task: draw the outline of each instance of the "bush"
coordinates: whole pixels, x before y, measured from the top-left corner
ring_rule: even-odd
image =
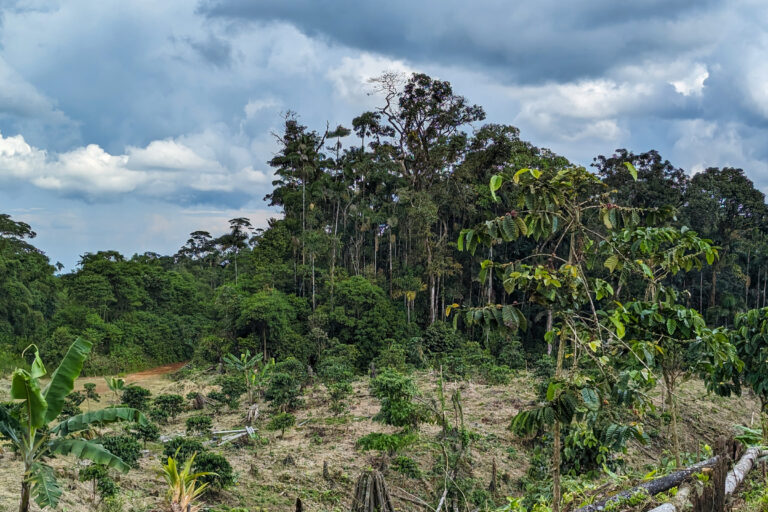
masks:
[[[155,408],[164,410],[170,418],[174,419],[179,414],[183,411],[184,402],[184,398],[177,394],[163,394],[158,396],[152,401]]]
[[[285,373],[292,376],[300,385],[307,381],[308,376],[306,366],[293,356],[290,356],[283,361],[275,364],[273,371],[276,373]]]
[[[374,363],[377,369],[384,369],[389,368],[400,372],[404,372],[408,370],[406,359],[406,352],[404,347],[393,340],[384,340],[389,342],[387,347],[382,350],[379,355],[374,361]]]
[[[422,344],[424,351],[430,354],[442,354],[456,349],[462,344],[464,340],[460,333],[454,330],[451,325],[445,322],[435,322],[428,327],[422,336]]]
[[[186,427],[187,433],[193,432],[201,435],[206,434],[210,432],[212,427],[212,420],[210,416],[202,414],[189,417],[186,421]]]
[[[207,452],[203,452],[196,455],[193,465],[194,472],[210,472],[214,474],[202,476],[199,480],[204,483],[208,483],[210,490],[220,490],[228,487],[234,484],[235,478],[233,468],[224,456],[215,453]]]
[[[225,375],[219,378],[219,382],[222,392],[226,397],[227,401],[231,408],[236,408],[240,398],[246,391],[246,386],[241,375]]]
[[[227,397],[223,392],[214,390],[208,393],[207,398],[209,399],[207,403],[214,412],[215,414],[219,413],[224,404],[228,402]]]
[[[391,466],[393,470],[411,478],[421,478],[422,473],[417,464],[412,458],[405,456],[397,456],[392,461]]]
[[[356,362],[359,357],[359,352],[354,345],[346,345],[338,343],[323,352],[318,367],[318,375],[324,383],[346,381],[352,380],[356,372]]]
[[[202,444],[199,441],[182,437],[177,437],[165,443],[163,451],[164,458],[174,457],[178,464],[183,464],[192,454],[196,453],[201,454],[206,451]]]
[[[497,356],[498,361],[501,365],[505,365],[511,369],[521,369],[526,367],[526,360],[525,353],[519,339],[510,337],[511,338],[501,340],[501,347]]]
[[[286,412],[294,409],[300,405],[299,394],[300,396],[300,386],[294,377],[286,373],[274,373],[271,377],[269,385],[265,393],[266,400],[270,401],[274,407],[281,411]]]
[[[279,413],[272,418],[268,424],[267,428],[272,431],[281,431],[281,437],[283,437],[285,430],[295,425],[295,418],[292,414],[288,413]]]
[[[331,402],[330,409],[335,416],[346,412],[348,406],[344,400],[351,394],[353,388],[349,382],[337,382],[328,386],[329,393]]]
[[[375,450],[387,453],[392,456],[400,450],[413,443],[418,436],[414,433],[410,433],[402,432],[394,434],[373,433],[363,436],[357,440],[355,447],[363,451]]]
[[[510,383],[511,370],[505,366],[499,366],[492,364],[485,364],[480,370],[481,375],[484,382],[489,385],[501,385]]]
[[[385,370],[371,381],[371,393],[381,401],[381,409],[373,419],[393,426],[404,427],[416,426],[421,419],[419,409],[412,401],[416,393],[416,388],[412,379],[391,370]]]
[[[134,423],[130,428],[130,434],[134,439],[143,441],[143,447],[146,448],[146,443],[157,441],[159,438],[160,428],[154,423],[148,422],[145,424]]]
[[[145,412],[148,410],[149,400],[151,393],[148,389],[143,388],[139,386],[130,386],[125,389],[122,394],[122,401],[125,405]]]
[[[154,407],[152,407],[149,412],[149,415],[152,420],[158,423],[164,424],[168,422],[169,414],[165,409]]]
[[[63,418],[66,418],[80,414],[83,412],[79,406],[84,402],[86,398],[84,394],[78,391],[75,391],[66,396],[63,407],[61,413]]]
[[[99,464],[93,464],[81,469],[78,476],[80,482],[94,481],[94,493],[97,493],[102,499],[113,496],[117,494],[118,488],[114,480],[110,477],[106,466]]]
[[[134,468],[138,467],[138,462],[141,452],[141,447],[137,441],[132,436],[126,435],[119,435],[117,436],[106,436],[101,438],[100,443],[108,451],[121,459],[126,463]]]

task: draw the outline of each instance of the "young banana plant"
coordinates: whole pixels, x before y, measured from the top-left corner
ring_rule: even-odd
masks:
[[[78,338],[70,347],[57,369],[53,372],[47,385],[43,388],[41,379],[48,374],[35,345],[29,345],[34,351],[34,359],[29,371],[18,368],[12,373],[11,398],[18,402],[12,407],[0,406],[0,437],[8,439],[15,447],[24,462],[24,474],[22,479],[19,512],[28,512],[31,498],[41,507],[56,507],[62,492],[57,482],[54,470],[44,461],[57,455],[72,455],[124,472],[128,471],[129,465],[97,443],[85,439],[78,435],[93,425],[122,421],[132,421],[144,425],[149,421],[136,409],[116,407],[76,415],[57,423],[67,395],[74,389],[74,384],[92,347],[89,341]]]

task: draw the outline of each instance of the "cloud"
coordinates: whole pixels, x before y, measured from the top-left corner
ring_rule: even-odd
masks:
[[[55,191],[68,196],[82,197],[91,201],[105,201],[124,194],[156,198],[173,198],[171,202],[242,202],[244,194],[265,189],[271,180],[266,173],[248,166],[233,170],[228,169],[218,162],[204,157],[182,142],[171,140],[153,141],[144,148],[129,147],[125,154],[112,155],[96,144],[80,147],[59,154],[50,154],[27,143],[21,135],[4,137],[0,133],[0,180],[18,180],[27,182],[41,189]]]

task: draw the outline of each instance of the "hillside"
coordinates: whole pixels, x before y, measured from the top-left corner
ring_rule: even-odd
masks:
[[[379,408],[379,401],[370,395],[367,377],[354,382],[349,413],[335,417],[329,410],[328,390],[320,383],[309,384],[303,391],[304,404],[296,411],[296,427],[288,430],[283,437],[264,428],[270,415],[269,408],[262,402],[260,419],[255,425],[259,439],[242,446],[234,444],[211,448],[229,460],[237,474],[237,483],[233,488],[205,498],[206,504],[213,507],[245,507],[251,511],[293,511],[296,498],[301,498],[307,511],[325,511],[348,510],[356,478],[364,468],[381,464],[383,458],[374,452],[363,453],[355,448],[357,439],[372,432],[392,432],[396,429],[371,420]],[[490,386],[472,382],[452,382],[445,385],[447,395],[455,389],[461,389],[466,427],[477,435],[471,449],[471,475],[487,488],[495,462],[499,478],[498,505],[506,495],[520,495],[519,482],[528,469],[532,445],[514,436],[508,429],[510,417],[534,399],[533,376],[522,370],[514,376],[509,385]],[[679,395],[682,447],[686,452],[695,453],[722,434],[732,432],[734,424],[750,424],[758,407],[752,398],[722,398],[706,394],[700,382],[690,381],[682,386]],[[117,478],[126,511],[153,511],[161,508],[164,484],[157,474],[162,444],[150,442],[140,458],[139,467]],[[402,489],[433,504],[437,502],[429,474],[438,452],[434,439],[440,428],[431,423],[420,426],[418,441],[404,452],[416,461],[425,478],[410,478],[390,468],[384,473],[395,495],[407,496],[396,489]],[[645,418],[651,441],[647,446],[630,443],[625,465],[619,471],[636,478],[658,467],[664,451],[670,448],[668,430],[658,415]],[[213,389],[211,374],[184,372],[179,381],[172,375],[128,375],[125,381],[138,383],[156,395]],[[65,458],[53,462],[66,489],[60,508],[71,512],[94,510],[89,483],[78,482],[74,477],[80,467],[73,459]],[[11,511],[17,507],[18,478],[22,471],[20,464],[7,449],[2,456],[3,471],[0,475],[0,512]],[[244,406],[234,412],[226,408],[213,418],[214,429],[224,430],[242,427],[245,414]],[[436,372],[420,372],[415,377],[423,401],[435,396]],[[196,411],[186,411],[162,427],[163,436],[184,435],[184,421]],[[398,510],[419,510],[409,501],[397,500]],[[80,389],[85,382],[104,384],[103,378],[85,378],[77,384]],[[662,411],[658,393],[654,393],[654,404]],[[325,462],[331,479],[322,476]],[[104,393],[102,401],[109,400],[109,393]]]

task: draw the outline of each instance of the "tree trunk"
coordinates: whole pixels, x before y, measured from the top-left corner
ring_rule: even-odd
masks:
[[[712,271],[711,288],[709,302],[709,307],[714,308],[716,304],[716,297],[717,275],[717,271],[713,266]]]
[[[605,509],[606,505],[628,499],[632,496],[641,491],[645,491],[648,495],[652,496],[678,486],[693,474],[700,472],[704,468],[713,467],[721,457],[719,455],[693,465],[687,468],[656,479],[645,482],[633,488],[616,494],[607,499],[599,501],[593,503],[577,509],[573,512],[595,512]]]
[[[266,327],[262,327],[261,332],[262,336],[263,348],[263,360],[265,364],[267,361],[267,344],[266,331]]]
[[[664,379],[667,389],[670,412],[672,416],[672,425],[673,445],[676,467],[680,469],[680,450],[677,420],[677,406],[674,394],[674,385],[675,387],[674,379],[668,375],[664,373]]]
[[[19,512],[29,512],[30,492],[30,485],[26,480],[21,483],[21,495],[20,499]]]
[[[552,469],[553,473],[553,499],[552,508],[553,512],[559,512],[561,499],[560,473],[561,455],[561,424],[557,419],[554,424],[553,435],[553,465]],[[563,327],[559,341],[555,379],[560,379],[562,375],[565,347],[567,341],[565,335],[565,327]]]

